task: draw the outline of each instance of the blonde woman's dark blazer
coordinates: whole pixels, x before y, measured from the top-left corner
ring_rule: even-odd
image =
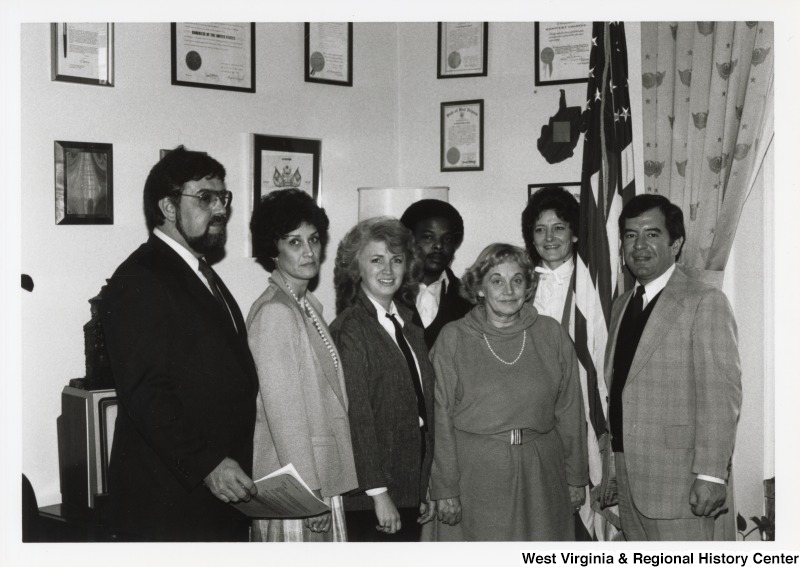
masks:
[[[357,484],[347,411],[347,401],[340,366],[336,380],[328,380],[322,370],[318,357],[329,353],[316,353],[310,341],[304,316],[298,303],[286,291],[284,279],[277,273],[273,273],[268,287],[252,306],[247,321],[249,343],[257,368],[260,390],[258,395],[254,444],[253,476],[256,480],[288,464],[292,463],[311,489],[320,489],[323,496],[338,495],[355,488]],[[310,292],[305,297],[321,317],[322,307]]]
[[[348,396],[352,440],[359,486],[356,492],[345,499],[345,510],[370,510],[374,508],[373,500],[363,492],[368,489],[386,487],[396,507],[416,507],[425,500],[433,454],[433,409],[434,371],[429,359],[422,330],[411,322],[412,311],[395,301],[396,308],[404,321],[403,332],[418,361],[428,416],[429,430],[425,433],[426,451],[424,463],[421,458],[421,439],[416,395],[405,358],[393,339],[378,322],[376,309],[361,289],[354,304],[343,311],[331,324],[331,331],[341,354]]]

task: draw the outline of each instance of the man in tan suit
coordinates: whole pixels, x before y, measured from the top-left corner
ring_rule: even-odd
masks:
[[[715,516],[725,509],[726,492],[741,400],[741,376],[735,322],[728,300],[720,291],[687,277],[675,264],[685,240],[682,210],[660,195],[638,195],[625,205],[619,219],[625,263],[636,279],[636,286],[614,302],[606,354],[605,374],[610,395],[609,412],[611,451],[606,455],[613,460],[622,529],[626,540],[712,540]],[[607,505],[614,502],[614,484],[606,477],[604,500]]]

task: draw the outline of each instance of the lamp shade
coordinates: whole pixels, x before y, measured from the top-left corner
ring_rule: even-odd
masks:
[[[436,199],[447,202],[448,198],[449,187],[443,186],[430,186],[426,187],[362,187],[358,188],[359,201],[358,222],[373,217],[386,215],[399,218],[408,206],[417,201],[424,199]]]

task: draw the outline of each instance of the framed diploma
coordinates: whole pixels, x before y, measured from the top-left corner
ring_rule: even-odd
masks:
[[[439,22],[438,27],[438,45],[437,52],[438,56],[437,79],[452,78],[487,76],[488,60],[488,22],[461,22],[443,23]]]
[[[455,171],[483,171],[483,150],[484,100],[469,100],[466,101],[445,102],[441,104],[441,156],[440,160],[442,172]]]
[[[51,53],[52,65],[51,80],[103,86],[113,86],[114,36],[114,23],[69,23],[51,23]]]
[[[536,55],[535,86],[588,82],[590,53],[592,45],[592,22],[535,22],[535,43]]]
[[[113,224],[113,181],[112,144],[59,141],[54,141],[55,185],[55,219],[57,225],[78,224]]]
[[[352,72],[353,54],[353,23],[341,22],[334,23],[305,23],[305,81],[344,86],[352,86],[353,82]]]
[[[256,64],[255,59],[255,23],[240,23],[236,22],[216,23],[207,22],[203,23],[171,23],[171,84],[177,85],[255,93]]]
[[[319,203],[321,172],[320,168],[321,140],[314,139],[283,137],[253,134],[254,178],[254,208],[260,203],[262,197],[275,190],[297,188],[307,192]]]
[[[562,183],[550,183],[528,184],[528,199],[541,188],[548,187],[560,187],[564,189],[574,197],[579,204],[580,202],[581,182],[566,182]]]

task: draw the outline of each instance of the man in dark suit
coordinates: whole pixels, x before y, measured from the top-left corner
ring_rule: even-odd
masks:
[[[144,187],[144,210],[150,238],[122,263],[103,290],[102,323],[121,409],[117,417],[109,467],[109,517],[111,532],[121,541],[235,541],[248,539],[247,518],[228,503],[247,500],[257,492],[251,474],[256,401],[258,382],[242,315],[232,295],[206,262],[205,255],[219,255],[224,248],[231,193],[224,189],[225,168],[206,154],[186,151],[181,145],[153,166]]]
[[[453,273],[450,268],[455,253],[463,241],[464,233],[463,218],[453,206],[446,202],[434,199],[424,199],[411,204],[402,215],[401,222],[414,233],[419,257],[423,265],[423,277],[416,299],[416,308],[413,314],[413,322],[424,329],[425,344],[431,349],[441,329],[448,323],[461,318],[472,309],[472,304],[461,295],[461,282]]]
[[[731,461],[741,400],[741,375],[735,323],[729,302],[721,291],[689,278],[676,263],[685,238],[682,210],[661,195],[638,195],[626,204],[618,220],[625,262],[636,279],[636,286],[617,299],[613,306],[606,353],[605,373],[609,394],[610,451],[605,453],[616,472],[618,500],[623,533],[627,540],[710,540],[714,538],[714,517],[724,510]],[[613,504],[614,490],[608,474],[604,481],[605,504]]]

